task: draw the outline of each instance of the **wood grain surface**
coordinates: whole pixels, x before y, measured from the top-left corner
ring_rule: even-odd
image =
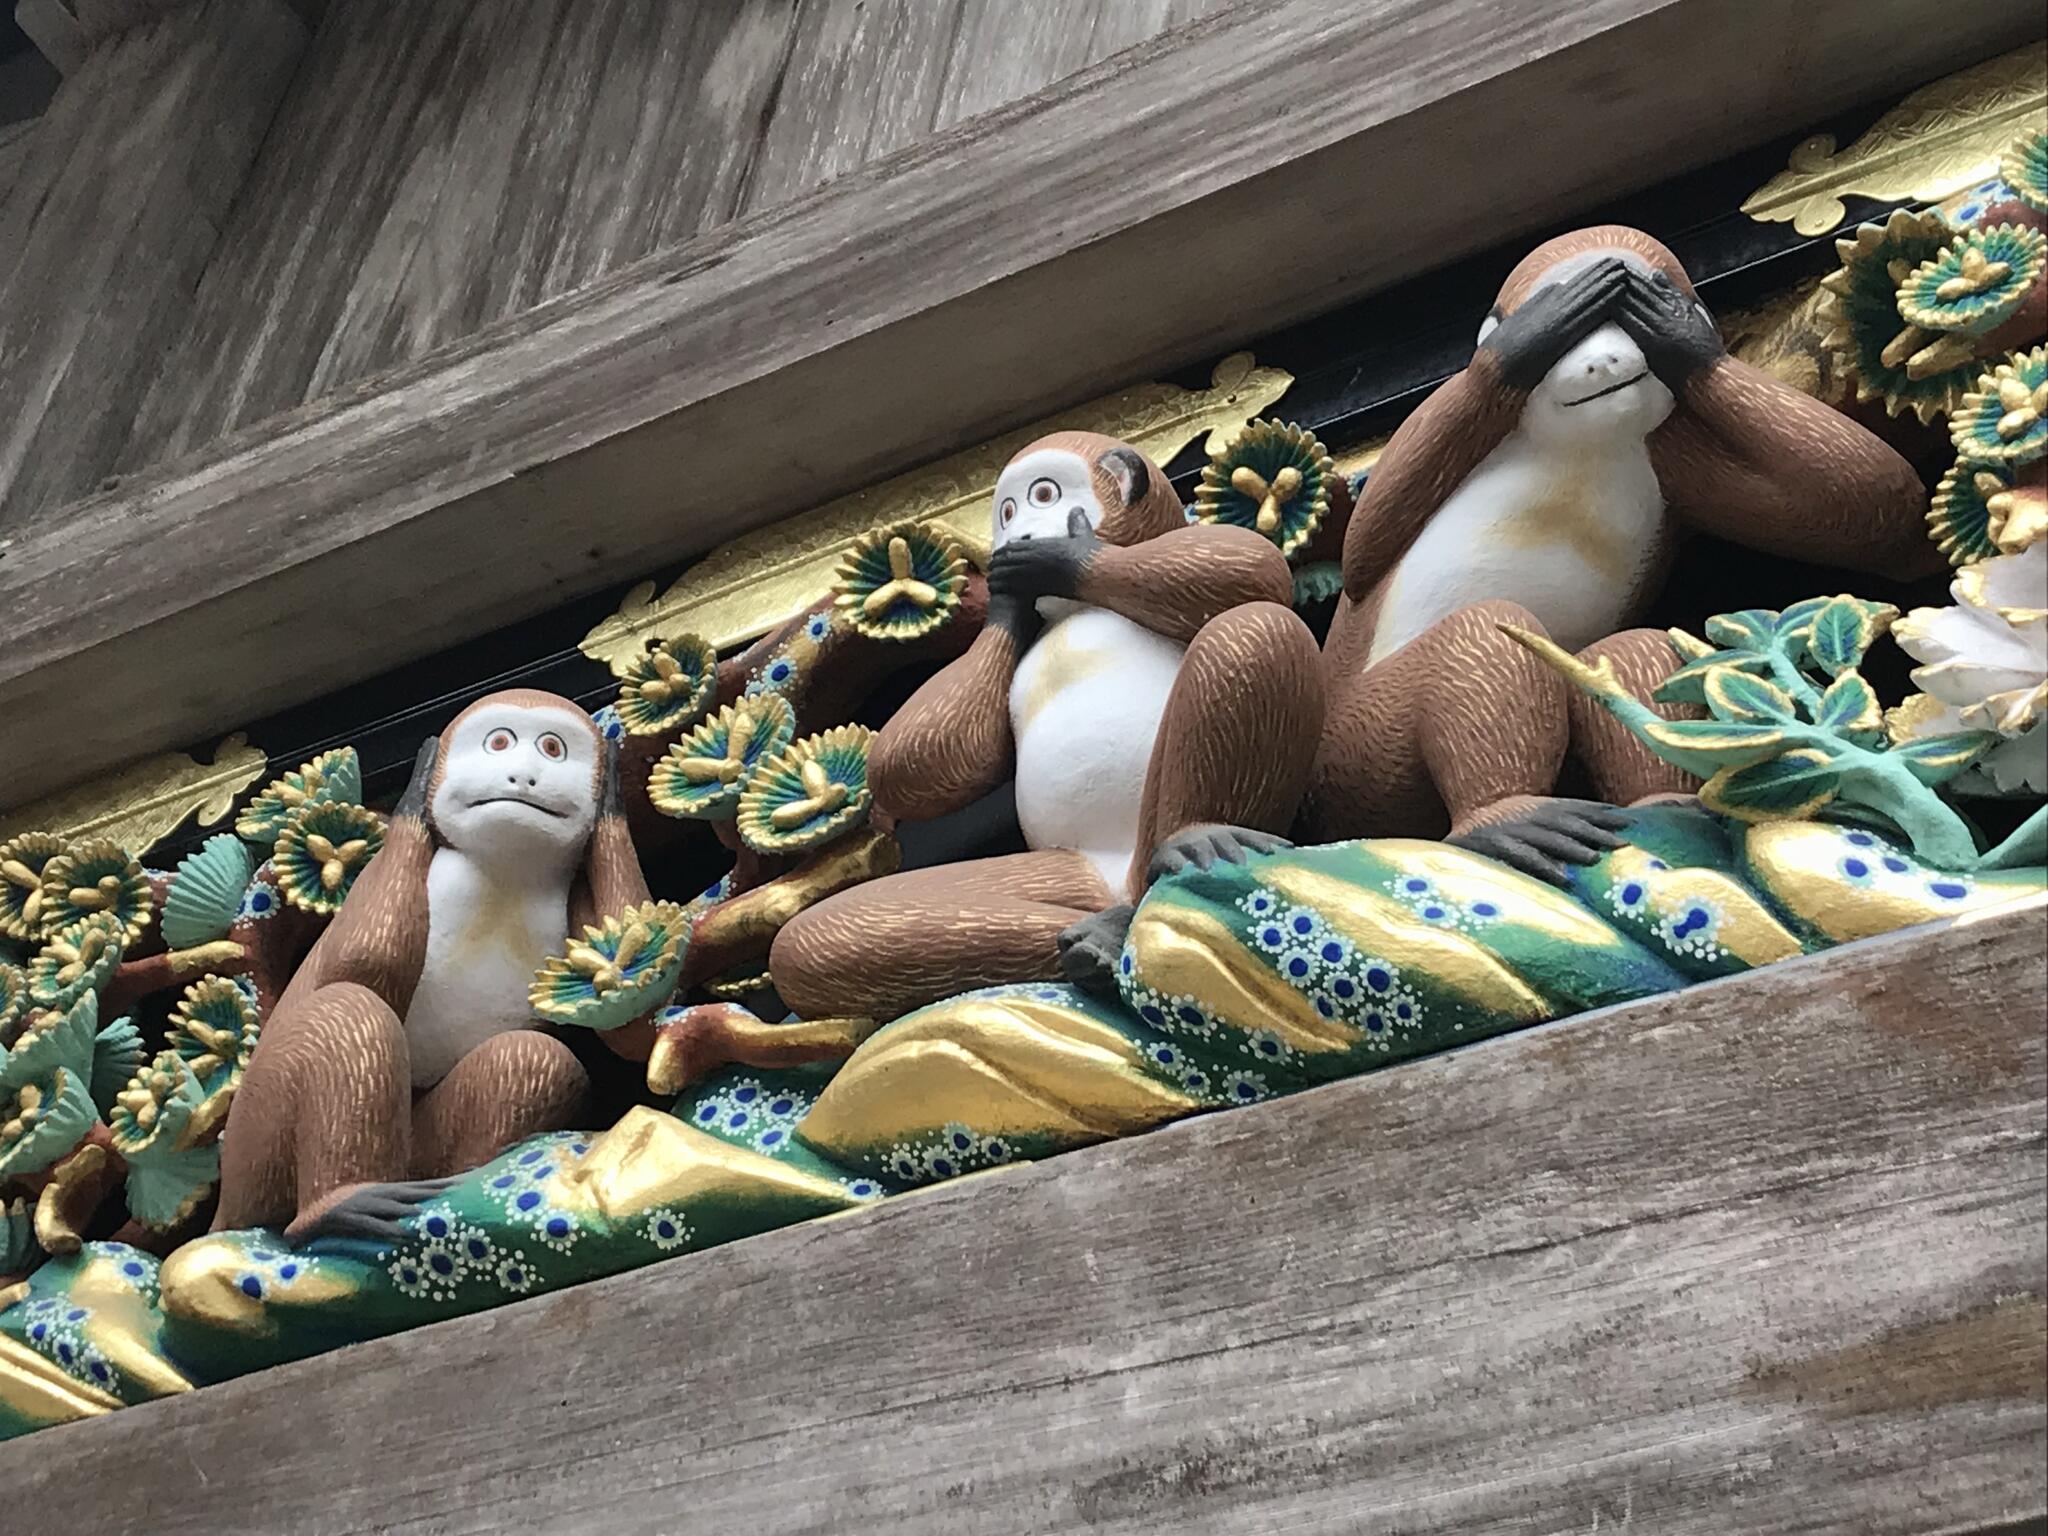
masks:
[[[25,1508],[63,1508],[80,1528],[117,1529],[144,1486],[152,1532],[881,1532],[959,1536],[1001,1532],[1854,1533],[2021,1530],[2048,1510],[2048,1054],[2042,905],[2037,901],[1961,923],[1915,930],[923,1194],[0,1446],[0,1481]]]
[[[337,0],[199,291],[193,316],[134,429],[121,467],[137,469],[447,343],[749,211],[770,208],[966,118],[1027,95],[1223,0],[865,0],[520,0],[520,4]]]
[[[100,43],[63,83],[27,143],[0,216],[0,528],[18,527],[29,509],[61,504],[92,492],[115,465],[147,383],[186,319],[197,283],[305,43],[306,27],[283,0],[201,0]]]
[[[1546,0],[1517,7],[1410,0],[1355,7],[1272,0],[1220,11],[830,183],[796,202],[744,216],[348,391],[246,431],[21,530],[0,565],[0,603],[14,634],[0,661],[0,715],[65,724],[61,755],[34,729],[0,736],[0,804],[14,803],[153,747],[188,741],[642,572],[1087,395],[1228,350],[1231,344],[1886,90],[1910,86],[2033,35],[2039,19],[2025,0],[1988,0],[1925,28],[1913,0]],[[1272,85],[1311,63],[1319,88],[1276,111]]]

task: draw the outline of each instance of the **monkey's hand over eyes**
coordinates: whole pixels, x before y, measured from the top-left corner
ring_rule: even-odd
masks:
[[[1628,293],[1630,268],[1617,257],[1603,258],[1567,280],[1539,289],[1497,324],[1479,348],[1495,357],[1502,381],[1517,390],[1532,390],[1568,350],[1616,314]]]
[[[1674,392],[1681,388],[1692,376],[1724,354],[1724,346],[1719,330],[1701,305],[1678,288],[1669,276],[1661,272],[1651,275],[1631,272],[1627,291],[1617,317],[1624,330],[1638,343],[1652,372]]]
[[[992,609],[997,599],[1020,599],[1029,602],[1041,597],[1071,598],[1077,596],[1086,571],[1104,545],[1083,511],[1077,508],[1070,516],[1066,538],[1025,537],[1014,540],[996,551],[991,560],[988,575]]]
[[[439,742],[438,736],[429,736],[423,742],[417,754],[414,770],[407,787],[394,809],[395,816],[417,819],[424,815],[430,786],[437,762]]]

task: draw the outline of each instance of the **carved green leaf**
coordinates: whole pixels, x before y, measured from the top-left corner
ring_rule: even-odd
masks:
[[[1887,628],[1898,611],[1886,604],[1868,602],[1851,597],[1838,597],[1829,600],[1813,615],[1811,631],[1806,638],[1807,653],[1831,678],[1858,665],[1869,645]]]
[[[1748,764],[1774,755],[1786,745],[1785,732],[1768,726],[1711,720],[1699,721],[1668,721],[1659,717],[1642,722],[1637,731],[1665,760],[1704,776],[1723,766]]]
[[[1792,697],[1769,680],[1733,666],[1711,668],[1703,684],[1704,701],[1718,720],[1753,724],[1797,722],[1798,716]]]
[[[1807,817],[1834,798],[1840,783],[1840,774],[1831,754],[1815,748],[1797,748],[1765,761],[1718,770],[1702,787],[1699,799],[1711,809],[1749,822]]]
[[[1975,763],[2000,739],[1994,732],[1965,732],[1918,739],[1896,747],[1888,754],[1891,759],[1901,762],[1917,781],[1930,786],[1938,786],[1956,777]]]
[[[1704,625],[1707,638],[1724,647],[1750,651],[1769,651],[1780,615],[1775,610],[1753,609],[1710,617]]]
[[[1843,671],[1822,695],[1815,723],[1866,746],[1884,734],[1883,715],[1875,692],[1859,673],[1852,669]]]
[[[1292,605],[1298,610],[1310,609],[1336,596],[1343,588],[1342,566],[1336,561],[1320,561],[1303,565],[1294,572]]]
[[[1656,702],[1706,705],[1706,681],[1710,673],[1721,666],[1762,676],[1770,670],[1769,658],[1760,654],[1727,650],[1710,652],[1683,665],[1657,686],[1652,696]]]

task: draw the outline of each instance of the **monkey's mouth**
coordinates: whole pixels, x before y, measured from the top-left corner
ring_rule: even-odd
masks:
[[[1561,407],[1567,408],[1583,404],[1613,394],[1630,387],[1648,377],[1648,370],[1646,369],[1637,374],[1588,394],[1577,398],[1561,402]]]
[[[475,799],[469,802],[469,808],[474,809],[492,805],[513,805],[534,810],[555,819],[568,819],[569,813],[526,798],[512,795],[496,795]]]

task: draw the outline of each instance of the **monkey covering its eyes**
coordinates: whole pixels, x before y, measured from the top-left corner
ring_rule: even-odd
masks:
[[[1853,421],[1729,355],[1679,262],[1657,241],[1634,229],[1603,225],[1543,244],[1511,272],[1480,332],[1476,356],[1399,427],[1372,471],[1345,535],[1343,599],[1324,650],[1329,712],[1305,812],[1311,832],[1322,839],[1375,835],[1452,835],[1495,854],[1519,851],[1474,835],[1505,818],[1541,816],[1570,740],[1603,799],[1622,804],[1685,785],[1598,708],[1570,702],[1564,682],[1498,631],[1507,622],[1612,661],[1623,684],[1644,698],[1677,664],[1660,631],[1627,631],[1658,593],[1678,530],[1705,530],[1757,552],[1896,575],[1929,562],[1921,481],[1901,456]],[[1557,823],[1537,837],[1568,858],[1613,840],[1571,804],[1552,803]]]

